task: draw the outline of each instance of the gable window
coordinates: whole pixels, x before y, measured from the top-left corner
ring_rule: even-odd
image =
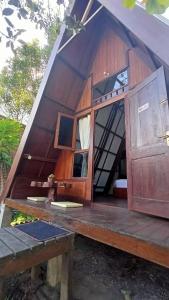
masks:
[[[128,73],[127,69],[124,70],[118,73],[107,78],[101,82],[97,84],[93,87],[93,99],[92,101],[94,105],[101,103],[109,99],[126,91],[127,91],[128,83]]]

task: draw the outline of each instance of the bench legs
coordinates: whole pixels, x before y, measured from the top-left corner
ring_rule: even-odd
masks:
[[[60,300],[71,300],[72,298],[72,273],[71,275],[72,269],[72,251],[69,252],[64,254],[63,253],[62,260],[61,279],[60,297]]]
[[[61,280],[61,269],[62,261],[62,257],[61,255],[57,257],[55,257],[53,258],[48,261],[47,272],[47,282],[51,287],[55,287],[58,286]]]
[[[53,287],[58,287],[60,284],[60,300],[71,300],[72,296],[72,279],[71,273],[72,267],[72,251],[71,251],[57,257],[53,258],[48,261],[47,277],[47,281],[49,285]]]

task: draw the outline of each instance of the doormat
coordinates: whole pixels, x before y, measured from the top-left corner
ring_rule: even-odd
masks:
[[[47,223],[42,221],[35,221],[37,222],[28,223],[20,225],[17,225],[16,228],[20,230],[34,238],[40,241],[44,241],[50,239],[64,235],[70,234],[68,233],[70,232],[64,229]]]

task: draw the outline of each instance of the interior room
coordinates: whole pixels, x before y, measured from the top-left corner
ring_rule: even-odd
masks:
[[[124,100],[120,100],[112,104],[96,110],[95,115],[95,122],[94,145],[94,178],[93,191],[94,201],[112,205],[122,206],[127,207],[127,181],[126,158],[125,128],[125,121]]]

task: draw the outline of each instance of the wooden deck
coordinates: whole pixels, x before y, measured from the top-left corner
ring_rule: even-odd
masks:
[[[125,208],[94,203],[91,207],[76,208],[70,209],[56,208],[44,203],[38,204],[25,200],[18,200],[6,199],[5,203],[10,207],[35,216],[45,220],[52,221],[85,236],[98,241],[112,246],[161,265],[169,268],[169,220],[167,220],[129,211]]]

